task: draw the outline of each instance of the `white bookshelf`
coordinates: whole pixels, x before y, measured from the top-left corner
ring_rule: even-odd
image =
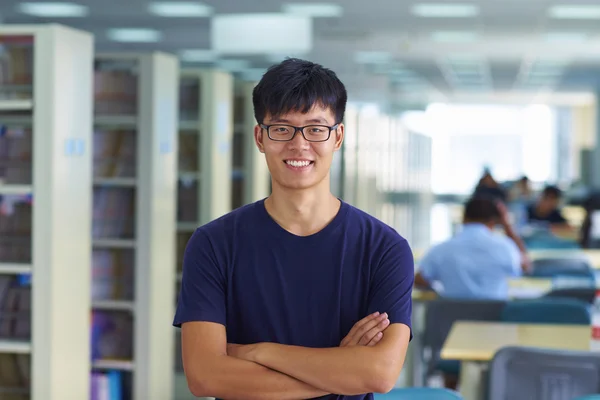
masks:
[[[169,54],[155,52],[144,54],[97,54],[95,60],[95,135],[98,148],[95,155],[94,184],[95,214],[93,248],[98,260],[109,253],[108,262],[94,261],[93,269],[99,274],[114,273],[112,286],[93,292],[92,308],[97,315],[109,315],[131,323],[133,328],[130,337],[120,338],[131,341],[131,354],[115,352],[115,356],[100,354],[93,359],[92,367],[93,371],[118,371],[130,380],[133,400],[156,400],[171,399],[173,390],[173,365],[175,344],[171,326],[174,313],[174,287],[165,283],[176,281],[176,274],[172,267],[175,257],[175,243],[172,234],[175,230],[178,140],[177,136],[179,64],[177,58]],[[126,210],[127,215],[121,217],[120,210]],[[129,282],[129,286],[118,283]]]
[[[177,254],[173,280],[176,293],[173,299],[175,305],[180,286],[183,255],[186,244],[196,228],[231,211],[231,179],[232,169],[231,158],[233,134],[233,107],[234,85],[233,76],[229,73],[213,69],[182,69],[180,73],[179,127],[178,206],[176,222],[176,232]],[[174,395],[177,400],[191,398],[182,371],[178,367],[175,374],[175,386]],[[180,331],[175,329],[176,348],[175,361],[177,365],[181,364],[180,343]]]
[[[27,158],[19,160],[8,155],[0,156],[0,195],[6,207],[0,219],[15,219],[16,231],[11,234],[0,231],[0,275],[26,279],[31,273],[30,300],[30,338],[0,338],[0,362],[5,363],[9,357],[21,357],[20,366],[7,367],[14,373],[19,373],[29,385],[24,387],[0,387],[0,393],[24,394],[32,400],[86,399],[89,394],[90,358],[89,339],[90,275],[89,267],[91,240],[90,232],[91,196],[92,90],[93,38],[90,34],[58,25],[0,25],[0,42],[4,45],[0,55],[0,121],[9,130],[0,140],[15,140],[19,147],[7,147]]]
[[[234,208],[257,201],[268,196],[270,192],[270,177],[264,154],[260,153],[255,144],[254,135],[254,128],[257,124],[254,114],[252,95],[255,82],[237,81],[235,86],[234,129],[232,166],[233,170],[232,179],[232,207]]]

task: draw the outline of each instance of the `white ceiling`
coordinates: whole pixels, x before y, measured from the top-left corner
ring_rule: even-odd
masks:
[[[401,107],[415,107],[433,101],[547,101],[562,104],[590,101],[590,93],[600,92],[600,19],[554,19],[549,17],[550,6],[559,4],[600,5],[600,0],[422,0],[330,0],[344,8],[342,17],[313,19],[313,47],[311,52],[302,56],[321,63],[336,71],[348,87],[353,100],[395,104]],[[146,11],[150,0],[76,0],[78,4],[89,6],[89,15],[83,18],[50,19],[27,16],[17,11],[18,0],[0,0],[0,14],[4,23],[58,22],[95,33],[97,50],[160,50],[177,53],[190,49],[211,49],[211,18],[165,18],[152,15]],[[284,0],[207,0],[203,3],[213,6],[215,14],[281,12]],[[477,5],[480,11],[477,16],[461,18],[424,18],[413,15],[410,10],[416,3],[460,3]],[[119,43],[108,40],[106,30],[114,27],[134,27],[159,29],[163,34],[159,43]],[[248,61],[246,68],[255,74],[271,64],[273,55],[266,48],[265,55],[226,56]],[[383,65],[356,62],[356,52],[384,52],[388,59]],[[459,42],[439,42],[434,37],[441,32],[450,32]],[[549,37],[562,37],[563,41],[550,41]],[[584,41],[574,41],[580,36],[585,36]],[[303,0],[304,4],[317,2]]]

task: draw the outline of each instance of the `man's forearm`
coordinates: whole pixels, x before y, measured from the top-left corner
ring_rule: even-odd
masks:
[[[362,346],[330,348],[309,348],[268,343],[258,345],[253,355],[253,360],[264,366],[294,377],[315,387],[321,388],[329,392],[342,395],[355,395],[373,392],[385,392],[391,388],[398,362],[403,363],[403,357],[400,353],[393,359],[383,357],[377,347],[368,347]]]
[[[222,355],[209,360],[202,360],[202,366],[198,366],[194,371],[185,371],[191,391],[196,397],[213,397],[231,399],[271,399],[282,400],[286,399],[293,400],[305,399],[323,396],[329,394],[313,387],[292,377],[252,362]]]

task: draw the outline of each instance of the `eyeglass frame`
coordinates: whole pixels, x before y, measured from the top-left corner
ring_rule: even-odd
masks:
[[[267,135],[269,139],[274,141],[283,142],[292,141],[295,137],[297,132],[300,131],[303,138],[307,141],[313,143],[320,143],[328,141],[330,139],[332,131],[337,129],[340,125],[340,122],[332,126],[323,125],[319,124],[313,124],[300,127],[297,127],[293,125],[283,124],[282,123],[267,125],[262,123],[258,125],[267,131]],[[303,131],[304,128],[311,127],[316,127],[314,126],[320,127],[324,127],[329,129],[329,133],[326,139],[316,141],[307,139]],[[274,139],[270,136],[269,132],[269,128],[273,126],[285,126],[290,127],[295,129],[290,139],[282,140],[278,139]]]

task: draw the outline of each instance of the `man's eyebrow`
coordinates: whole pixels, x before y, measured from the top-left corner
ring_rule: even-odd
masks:
[[[304,123],[313,124],[315,123],[320,124],[325,124],[328,122],[324,119],[320,118],[316,118],[308,120]],[[283,123],[290,124],[290,121],[285,119],[275,119],[270,122],[272,123]]]

